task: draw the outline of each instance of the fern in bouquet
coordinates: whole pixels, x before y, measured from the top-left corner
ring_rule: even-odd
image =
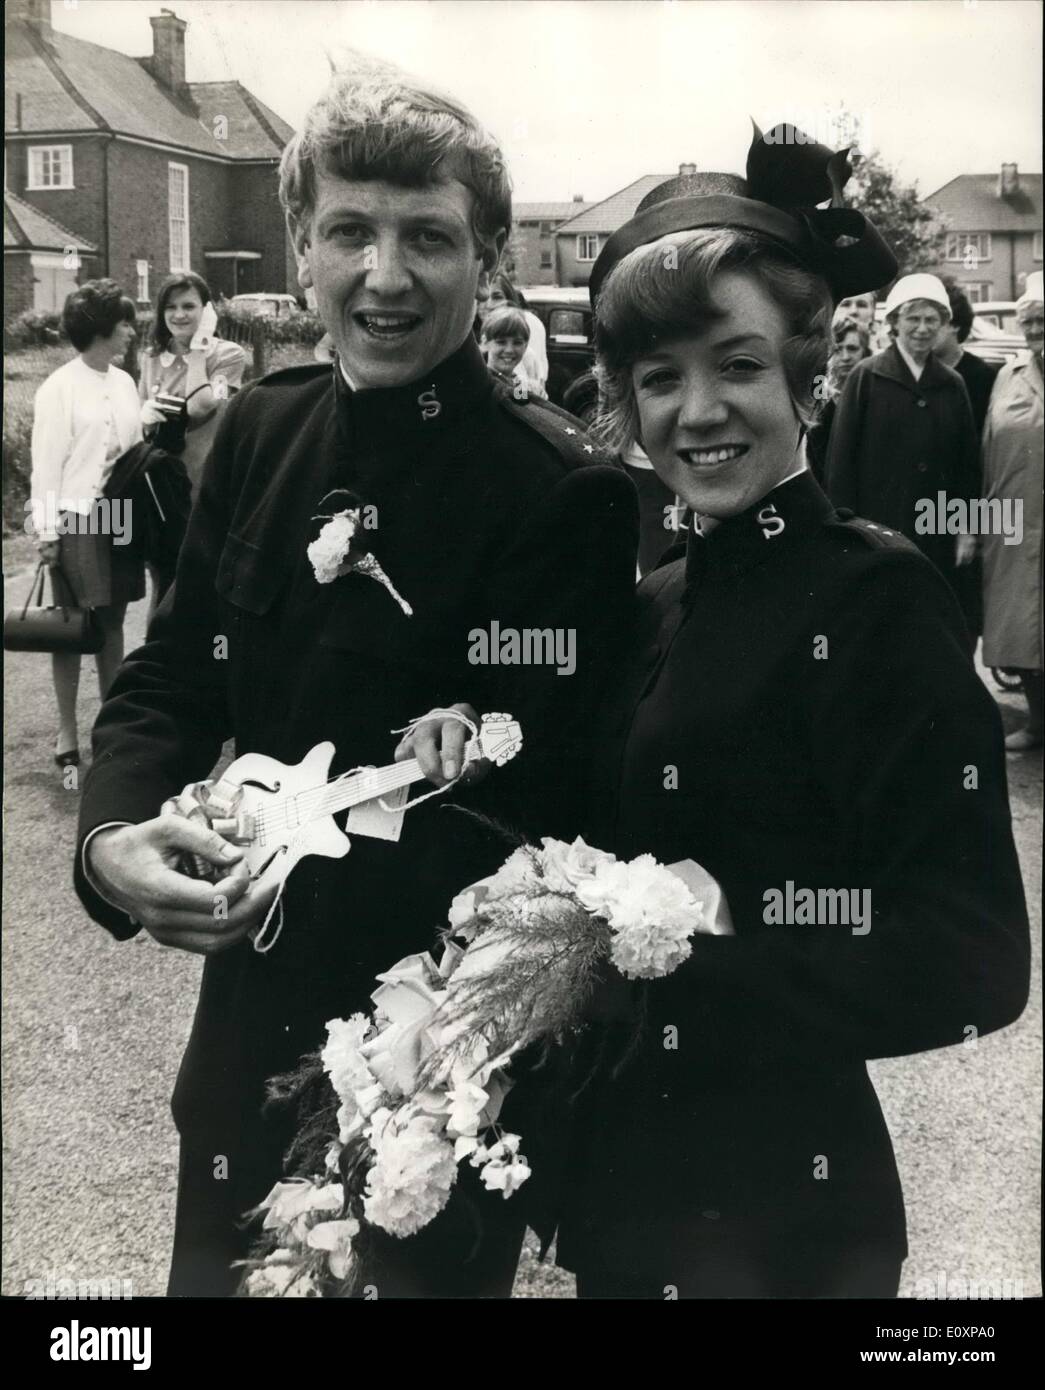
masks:
[[[277,1184],[254,1214],[264,1214],[262,1239],[248,1263],[243,1292],[251,1296],[347,1296],[359,1289],[368,1252],[378,1231],[404,1238],[422,1229],[446,1206],[462,1162],[478,1169],[485,1189],[510,1197],[531,1175],[520,1137],[497,1123],[511,1083],[509,1063],[524,1048],[561,1042],[582,1025],[595,982],[607,966],[628,980],[655,980],[675,970],[689,955],[694,932],[729,932],[728,911],[716,882],[690,860],[665,868],[647,854],[625,863],[577,838],[571,845],[545,837],[539,846],[519,845],[495,874],[465,889],[453,900],[437,960],[429,952],[409,956],[378,977],[373,1013],[329,1022],[327,1045],[291,1077],[276,1079],[274,1096],[303,1101],[303,1123],[287,1158],[295,1175]]]

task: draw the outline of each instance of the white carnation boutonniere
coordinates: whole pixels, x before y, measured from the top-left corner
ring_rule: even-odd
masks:
[[[318,584],[327,584],[344,575],[355,573],[372,578],[383,586],[408,617],[413,616],[413,608],[402,596],[365,543],[361,523],[361,502],[351,493],[339,490],[326,496],[319,505],[332,508],[313,517],[313,523],[322,523],[317,536],[306,548]],[[339,503],[348,503],[335,509]]]

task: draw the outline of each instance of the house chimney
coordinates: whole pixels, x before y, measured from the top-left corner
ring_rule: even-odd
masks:
[[[583,203],[584,199],[583,194],[573,194],[572,202],[576,203]]]
[[[697,167],[695,163],[680,163],[678,173],[678,177],[691,177],[695,175],[697,171]]]
[[[22,21],[35,31],[37,36],[49,43],[53,43],[53,34],[51,20],[51,0],[8,0],[5,9],[5,22]]]
[[[150,17],[153,34],[153,53],[148,65],[153,77],[176,96],[186,95],[185,66],[185,31],[188,23],[180,19],[170,10],[162,9],[159,17]]]
[[[1005,198],[1011,197],[1019,191],[1019,184],[1018,169],[1016,163],[1002,163],[998,186],[998,198]]]

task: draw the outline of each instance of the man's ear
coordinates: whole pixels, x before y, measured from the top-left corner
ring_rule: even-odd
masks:
[[[313,288],[314,284],[309,259],[310,248],[309,231],[311,217],[307,218],[304,222],[300,222],[288,212],[286,218],[287,229],[290,237],[297,264],[297,276],[299,285],[304,289]]]
[[[479,302],[483,302],[489,297],[492,279],[498,269],[508,236],[507,229],[501,228],[491,240],[484,242],[481,254],[481,263],[475,296]]]

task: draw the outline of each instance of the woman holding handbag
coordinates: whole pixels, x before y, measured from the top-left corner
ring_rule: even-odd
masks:
[[[51,567],[55,584],[68,590],[55,598],[93,609],[106,640],[95,656],[100,692],[103,698],[123,658],[123,626],[127,603],[144,597],[144,567],[129,544],[130,531],[112,524],[113,511],[101,494],[115,460],[141,438],[138,396],[132,377],[116,366],[135,336],[135,308],[116,283],[106,279],[86,282],[67,297],[62,314],[64,332],[79,354],[44,381],[35,398],[32,443],[31,506],[41,561]],[[80,652],[53,652],[53,676],[60,723],[53,756],[59,768],[78,764],[76,705],[80,673]]]

